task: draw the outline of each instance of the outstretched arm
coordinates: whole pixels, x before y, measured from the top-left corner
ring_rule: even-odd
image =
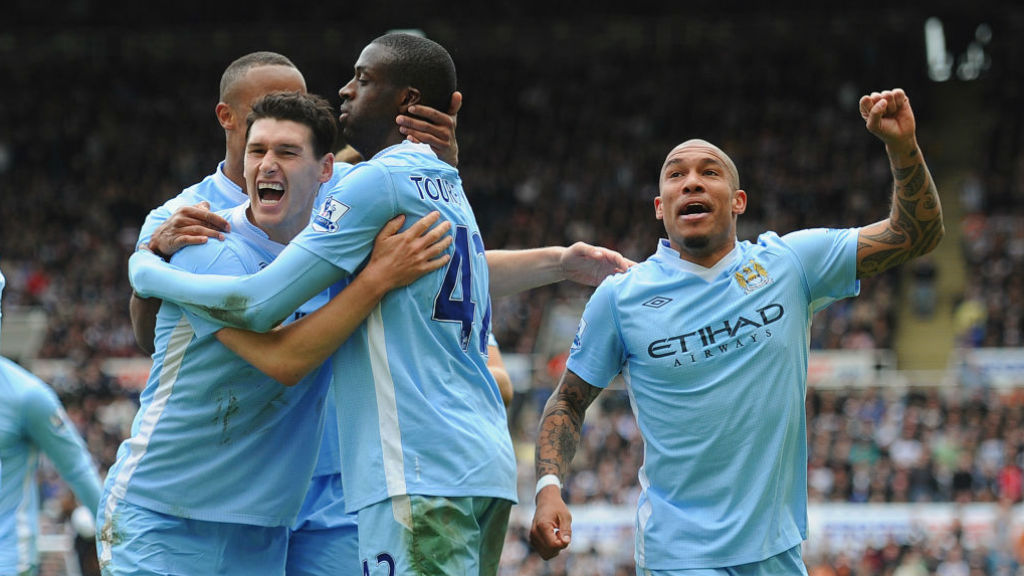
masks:
[[[421,219],[400,235],[396,233],[404,222],[405,216],[394,217],[378,234],[370,262],[347,287],[322,308],[300,320],[264,334],[231,328],[221,329],[215,334],[219,341],[270,377],[287,386],[294,385],[331,355],[357,328],[390,290],[407,285],[427,273],[445,265],[451,257],[445,251],[451,243],[450,225],[447,221],[431,228],[441,216],[435,211]]]
[[[535,466],[537,479],[552,475],[559,481],[540,488],[536,495],[536,507],[530,534],[530,542],[545,560],[554,557],[571,543],[571,515],[561,495],[560,484],[565,478],[580,441],[581,430],[586,410],[602,389],[590,385],[574,373],[566,370],[561,381],[547,401],[540,423],[536,451]]]
[[[857,254],[857,278],[873,276],[913,258],[932,251],[938,244],[944,234],[941,206],[936,188],[916,140],[916,124],[909,100],[902,88],[864,96],[860,99],[860,111],[868,130],[884,141],[894,179],[894,186],[890,218],[864,227],[859,232]]]
[[[149,250],[165,259],[169,259],[171,255],[184,246],[204,243],[210,238],[224,239],[224,232],[230,231],[230,225],[223,217],[209,210],[209,202],[203,201],[194,205],[181,207],[168,217],[166,217],[166,208],[162,207],[150,213],[146,224],[164,219],[148,238],[144,237],[140,240],[145,243]],[[153,354],[154,348],[156,317],[162,302],[159,298],[140,298],[133,292],[130,301],[130,316],[137,344],[145,353]]]
[[[258,273],[243,277],[189,273],[164,261],[149,251],[141,250],[134,253],[129,260],[129,275],[133,288],[141,297],[168,300],[184,306],[200,316],[223,324],[258,331],[268,331],[310,298],[345,276],[346,272],[296,244],[289,244],[273,262]]]
[[[516,250],[486,250],[490,279],[490,292],[492,297],[506,296],[548,284],[568,280],[595,287],[608,275],[623,272],[635,263],[613,250],[576,241],[571,247],[551,247]]]

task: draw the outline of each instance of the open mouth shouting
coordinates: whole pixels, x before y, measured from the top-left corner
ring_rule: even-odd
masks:
[[[680,208],[679,215],[685,220],[697,220],[707,214],[710,214],[711,208],[709,204],[699,200],[685,202]]]
[[[283,184],[276,182],[259,182],[257,185],[258,198],[261,205],[268,206],[273,206],[278,204],[284,196],[285,190]]]

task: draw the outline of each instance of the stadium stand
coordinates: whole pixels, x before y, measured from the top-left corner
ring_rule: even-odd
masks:
[[[809,491],[817,520],[844,506],[876,506],[900,524],[902,506],[930,504],[938,519],[876,541],[845,530],[846,540],[811,537],[805,555],[812,575],[911,574],[1013,574],[1024,560],[1022,497],[1024,386],[1019,367],[1024,337],[1024,40],[1024,9],[1006,3],[985,7],[816,12],[740,10],[727,16],[658,14],[640,8],[628,17],[532,18],[529,9],[502,4],[510,16],[499,21],[476,9],[450,20],[423,14],[421,29],[453,50],[465,99],[458,130],[462,173],[490,247],[517,248],[587,240],[640,260],[652,251],[660,231],[652,210],[658,166],[670,146],[694,135],[719,143],[732,154],[752,203],[739,232],[864,224],[886,216],[890,177],[880,143],[864,130],[854,106],[861,91],[902,86],[915,101],[921,144],[940,188],[951,235],[928,268],[910,268],[864,281],[861,297],[832,306],[812,326],[812,348],[823,351],[883,351],[885,377],[864,387],[826,381],[808,392]],[[0,27],[0,52],[7,84],[0,108],[0,263],[6,276],[3,351],[44,376],[59,393],[103,472],[129,428],[148,360],[135,347],[128,317],[127,259],[146,211],[201,177],[222,156],[221,139],[210,119],[217,96],[209,92],[227,61],[253,49],[287,53],[305,73],[311,90],[337,100],[336,92],[360,46],[386,26],[386,16],[367,10],[344,22],[323,8],[307,23],[268,12],[255,24],[227,24],[228,13],[186,26],[177,20],[127,28],[83,8],[60,26]],[[632,511],[643,450],[624,391],[607,392],[588,419],[575,473],[566,484],[570,504],[586,506],[572,551],[547,564],[528,551],[534,437],[539,412],[556,380],[588,289],[561,284],[494,301],[494,331],[516,373],[518,394],[508,415],[520,458],[520,498],[506,544],[502,575],[633,575],[632,550],[606,542],[632,541]],[[922,23],[935,14],[947,24],[949,50],[959,59],[983,22],[992,28],[984,49],[990,62],[977,79],[932,83],[927,78]],[[69,553],[67,489],[45,464],[40,475],[53,547]],[[988,371],[988,360],[1019,366],[1017,376]],[[70,574],[62,559],[44,562],[45,574]],[[822,520],[823,531],[843,526]]]

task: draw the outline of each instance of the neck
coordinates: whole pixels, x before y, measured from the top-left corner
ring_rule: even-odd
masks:
[[[233,154],[230,146],[227,146],[225,154],[223,172],[230,180],[245,191],[245,182],[243,168],[243,159],[241,154]]]
[[[714,249],[708,248],[698,248],[688,247],[671,240],[669,241],[670,247],[679,253],[681,259],[706,268],[710,268],[714,266],[732,251],[736,245],[735,238],[731,241]]]
[[[386,133],[377,142],[350,143],[360,154],[363,158],[368,160],[384,149],[402,142],[406,138],[397,128]]]
[[[287,244],[302,230],[287,230],[284,224],[277,226],[269,226],[263,225],[257,221],[250,206],[246,210],[246,217],[250,223],[265,233],[269,239],[280,244]]]

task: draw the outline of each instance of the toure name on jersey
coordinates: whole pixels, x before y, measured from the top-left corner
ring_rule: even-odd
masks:
[[[429,199],[433,201],[441,201],[458,205],[461,205],[464,199],[458,188],[455,184],[448,180],[440,177],[434,178],[430,178],[419,175],[412,175],[408,178],[416,187],[421,198],[425,200]]]
[[[692,364],[772,338],[770,325],[782,319],[785,314],[785,308],[780,304],[774,303],[754,310],[752,314],[738,316],[735,320],[726,320],[691,331],[650,342],[647,348],[648,355],[653,359],[672,358],[676,367],[688,363]]]

